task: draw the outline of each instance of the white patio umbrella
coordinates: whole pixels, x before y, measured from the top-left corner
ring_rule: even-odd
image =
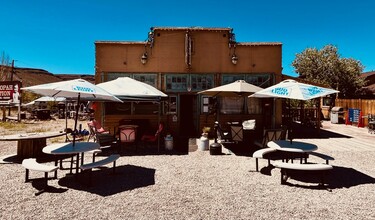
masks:
[[[245,80],[237,80],[237,81],[224,85],[216,87],[206,90],[198,92],[198,94],[202,94],[210,96],[232,97],[245,97],[258,91],[262,90],[262,88],[246,82]],[[216,114],[216,121],[219,120],[217,119],[218,115],[218,114]],[[215,137],[215,143],[217,143],[217,139]],[[215,128],[216,130],[216,125]]]
[[[198,92],[198,94],[202,94],[212,96],[229,96],[227,97],[234,96],[247,96],[254,93],[259,91],[263,88],[250,84],[243,80],[238,80],[232,83],[220,86],[206,90]]]
[[[110,93],[99,87],[83,79],[75,79],[73,80],[64,81],[58,82],[38,85],[22,88],[20,89],[29,91],[46,96],[55,97],[64,97],[68,99],[72,99],[77,100],[77,112],[78,113],[78,109],[79,105],[81,99],[89,101],[108,101],[123,102]],[[78,114],[77,114],[76,115],[74,128],[74,132],[77,128],[77,122]],[[75,142],[75,135],[73,135],[73,146]]]
[[[284,98],[291,99],[304,100],[304,101],[325,96],[331,94],[340,92],[333,89],[325,88],[313,85],[298,82],[294,80],[285,80],[277,84],[261,90],[262,91],[258,91],[248,97],[269,98]]]
[[[333,89],[321,87],[313,85],[297,82],[298,81],[288,79],[269,87],[255,93],[248,97],[267,98],[281,98],[301,100],[304,101],[321,97],[331,94],[338,93],[339,91]],[[318,121],[320,117],[318,113]],[[319,130],[319,125],[318,128]]]
[[[158,100],[162,97],[167,97],[167,95],[154,87],[146,83],[127,77],[119,77],[117,79],[97,84],[97,86],[104,89],[122,100],[132,100],[143,101],[141,100],[147,101]]]
[[[146,83],[127,77],[119,77],[113,80],[97,84],[98,87],[102,88],[111,93],[120,99],[126,101],[154,101],[159,103],[158,120],[160,124],[160,102],[162,97],[167,97],[167,95],[161,91],[150,85]],[[160,149],[159,145],[160,141],[158,140],[158,152]],[[161,137],[158,135],[158,139]]]
[[[38,98],[30,102],[23,104],[21,105],[24,107],[25,107],[36,104],[36,102],[63,102],[67,99],[63,97],[58,97],[56,98],[47,96],[43,96],[43,97]]]

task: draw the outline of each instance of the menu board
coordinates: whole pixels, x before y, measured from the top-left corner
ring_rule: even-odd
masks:
[[[352,122],[358,123],[359,122],[360,110],[361,109],[353,109],[349,108],[349,121]]]

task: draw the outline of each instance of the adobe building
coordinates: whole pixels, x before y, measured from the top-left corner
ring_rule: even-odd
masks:
[[[97,105],[96,117],[103,122],[104,127],[114,128],[124,121],[137,123],[146,128],[156,130],[159,119],[164,122],[166,129],[176,138],[199,137],[204,126],[213,127],[216,119],[223,125],[229,122],[256,119],[257,134],[261,134],[264,127],[269,127],[273,124],[281,125],[281,102],[274,103],[274,99],[259,99],[244,97],[236,97],[214,98],[197,94],[197,92],[233,82],[240,79],[252,84],[265,88],[281,81],[282,63],[282,43],[269,43],[237,42],[232,28],[173,27],[153,27],[147,35],[147,40],[142,42],[118,41],[95,41],[95,84],[126,76],[147,83],[166,93],[168,97],[161,104],[150,102],[101,103]]]

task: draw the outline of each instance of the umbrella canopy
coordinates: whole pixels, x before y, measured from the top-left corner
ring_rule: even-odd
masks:
[[[34,100],[34,102],[39,102],[37,101],[42,102],[62,102],[66,100],[66,98],[62,97],[55,97],[43,96],[39,98]]]
[[[77,111],[80,102],[81,98],[85,100],[96,101],[114,101],[123,102],[103,89],[85,80],[81,79],[75,79],[73,80],[63,81],[59,82],[37,85],[29,87],[21,88],[21,89],[33,92],[39,94],[52,97],[64,97],[70,99],[76,99],[78,104],[77,103]],[[77,125],[78,111],[76,113],[74,131],[77,129]],[[75,134],[73,137],[73,145],[75,142]]]
[[[22,88],[20,89],[29,91],[46,96],[55,97],[64,97],[70,99],[77,99],[79,96],[81,100],[94,101],[117,101],[122,102],[120,100],[107,91],[83,79],[76,79],[72,80],[58,82],[38,85]]]
[[[66,98],[62,97],[58,97],[54,98],[56,97],[43,96],[43,97],[38,98],[28,103],[24,104],[21,105],[24,106],[24,107],[36,104],[36,102],[61,102],[66,100]]]
[[[158,100],[162,97],[167,97],[167,95],[162,92],[154,87],[150,85],[128,77],[119,77],[117,79],[102,83],[97,84],[98,87],[102,88],[111,93],[122,100],[126,100],[149,101]]]
[[[340,92],[333,89],[325,88],[313,85],[298,82],[294,80],[285,80],[272,86],[257,92],[248,97],[269,98],[282,98],[302,100],[308,100],[325,96],[331,94]]]
[[[247,96],[254,93],[259,91],[263,88],[250,84],[243,80],[238,80],[232,83],[220,86],[206,90],[198,92],[198,94],[202,94],[212,96]]]

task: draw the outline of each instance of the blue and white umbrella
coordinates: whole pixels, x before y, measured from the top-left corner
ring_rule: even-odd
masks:
[[[283,98],[301,100],[308,100],[325,96],[331,94],[338,93],[339,91],[332,89],[317,86],[298,82],[294,80],[284,80],[282,82],[259,91],[258,91],[248,97],[267,98]]]
[[[108,101],[123,102],[112,94],[101,88],[83,79],[75,79],[73,80],[63,81],[59,82],[43,84],[27,87],[26,87],[20,89],[29,91],[46,96],[57,98],[55,97],[64,97],[64,98],[77,100],[77,106],[79,106],[80,100],[91,101]],[[77,128],[77,122],[78,114],[76,114],[74,129],[74,132]],[[74,134],[73,143],[75,142],[75,136]]]

